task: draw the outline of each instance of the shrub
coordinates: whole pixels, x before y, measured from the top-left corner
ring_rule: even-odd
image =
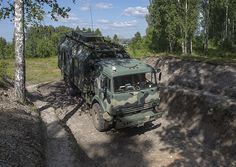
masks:
[[[0,59],[0,87],[3,87],[5,85],[4,82],[4,81],[7,77],[7,68],[8,64],[7,63],[4,59]]]

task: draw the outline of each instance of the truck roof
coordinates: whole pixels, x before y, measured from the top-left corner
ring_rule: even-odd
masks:
[[[102,59],[97,63],[100,64],[102,66],[103,70],[104,73],[111,77],[126,75],[141,73],[151,72],[154,70],[151,66],[146,64],[141,61],[134,59]]]

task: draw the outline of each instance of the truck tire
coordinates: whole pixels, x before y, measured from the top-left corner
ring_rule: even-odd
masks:
[[[111,128],[109,124],[110,123],[105,120],[104,119],[102,115],[102,111],[101,107],[98,103],[94,103],[91,110],[92,114],[92,118],[94,127],[99,131],[102,132],[107,131]]]

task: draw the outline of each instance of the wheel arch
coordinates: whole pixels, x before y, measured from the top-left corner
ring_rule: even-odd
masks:
[[[105,109],[103,104],[99,98],[100,97],[96,96],[92,99],[92,102],[90,108],[92,108],[93,104],[98,103],[101,107],[102,111],[105,112]]]

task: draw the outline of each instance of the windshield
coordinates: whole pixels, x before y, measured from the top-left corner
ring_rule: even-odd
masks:
[[[114,78],[114,91],[117,92],[135,91],[153,87],[156,86],[156,77],[154,72],[147,72],[149,73],[134,74],[130,75],[120,76]]]

